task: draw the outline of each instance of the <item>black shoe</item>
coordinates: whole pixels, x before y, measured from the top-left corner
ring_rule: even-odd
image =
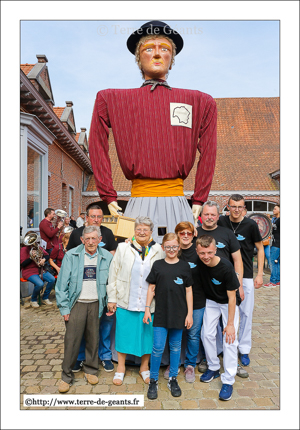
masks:
[[[149,384],[147,395],[148,399],[154,400],[155,399],[158,397],[158,381],[154,380],[156,379],[151,378]]]
[[[175,377],[171,377],[169,380],[168,385],[167,385],[171,392],[171,394],[173,397],[177,397],[181,396],[181,390],[178,384],[177,378]]]
[[[74,373],[76,373],[82,370],[83,362],[78,360],[77,360],[73,369],[72,369]]]

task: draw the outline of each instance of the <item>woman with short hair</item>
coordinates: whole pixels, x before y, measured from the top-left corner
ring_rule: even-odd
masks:
[[[184,364],[184,374],[186,382],[193,383],[195,380],[195,371],[196,361],[200,344],[202,360],[201,363],[206,366],[205,352],[202,344],[200,340],[200,334],[202,326],[206,300],[204,291],[201,285],[200,278],[198,273],[199,267],[199,258],[196,252],[194,237],[194,226],[189,222],[181,222],[176,226],[175,231],[179,239],[181,252],[178,258],[189,263],[191,269],[193,280],[193,284],[192,288],[193,292],[193,326],[189,329],[186,330],[186,338],[187,342],[186,347],[186,354]]]
[[[140,374],[145,383],[149,383],[150,378],[149,365],[149,361],[152,350],[153,336],[153,329],[152,324],[147,325],[143,323],[148,288],[149,284],[146,279],[155,260],[164,258],[164,253],[160,244],[158,244],[152,239],[153,223],[148,217],[141,216],[136,219],[135,224],[134,236],[131,242],[119,244],[111,264],[107,289],[108,303],[108,310],[111,312],[116,312],[116,323],[115,346],[118,356],[118,366],[112,382],[116,385],[122,385],[125,374],[125,365],[126,355],[129,354],[141,357]],[[152,315],[154,311],[154,302],[150,310]]]

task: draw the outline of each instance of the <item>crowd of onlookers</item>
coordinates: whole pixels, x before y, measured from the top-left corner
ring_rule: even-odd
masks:
[[[126,359],[132,356],[139,366],[141,379],[148,385],[148,399],[155,399],[158,395],[158,377],[160,365],[164,363],[169,364],[164,374],[172,395],[176,397],[182,394],[176,378],[183,363],[186,383],[195,382],[195,367],[199,362],[200,381],[206,383],[220,376],[220,358],[223,354],[222,388],[218,397],[223,400],[230,400],[235,376],[249,377],[245,368],[250,364],[252,317],[254,306],[254,288],[274,288],[280,284],[280,205],[276,205],[273,212],[271,244],[263,244],[257,223],[246,217],[244,198],[237,194],[231,196],[228,202],[229,215],[220,216],[218,204],[210,200],[202,205],[201,224],[197,229],[190,222],[182,221],[176,226],[175,231],[166,234],[161,245],[152,239],[153,223],[148,217],[141,216],[136,219],[133,237],[118,245],[111,230],[102,225],[103,213],[99,205],[92,204],[76,219],[67,216],[63,220],[56,216],[53,208],[46,208],[45,217],[39,225],[39,233],[46,247],[39,246],[37,234],[31,230],[26,233],[21,250],[21,263],[22,277],[33,283],[34,287],[30,303],[33,308],[39,308],[38,296],[46,282],[46,287],[41,299],[42,303],[51,306],[49,295],[55,283],[56,302],[66,325],[64,360],[62,366],[62,378],[59,388],[60,393],[68,392],[75,373],[83,369],[87,381],[92,384],[98,384],[98,358],[106,372],[114,371],[113,354],[117,355],[117,368],[113,380],[114,385],[122,385],[126,370]],[[270,283],[263,285],[263,274],[265,251],[271,270]],[[253,280],[253,259],[254,247],[257,251],[258,274]],[[182,339],[184,335],[186,344],[182,355]],[[165,348],[167,342],[170,349]]]

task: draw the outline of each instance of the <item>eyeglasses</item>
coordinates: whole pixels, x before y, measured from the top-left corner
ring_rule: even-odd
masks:
[[[89,217],[92,219],[101,219],[104,217],[101,215],[98,216],[94,215],[90,215]]]
[[[178,235],[182,236],[186,236],[190,237],[194,234],[190,232],[182,232],[184,231],[178,233],[180,234]]]
[[[150,229],[141,229],[139,228],[135,230],[136,232],[141,233],[146,233],[150,232]]]
[[[175,250],[176,251],[179,247],[179,245],[175,245],[177,246],[166,246],[163,248],[167,251]]]
[[[246,207],[244,206],[232,206],[228,205],[228,207],[234,210],[239,210],[240,211]]]

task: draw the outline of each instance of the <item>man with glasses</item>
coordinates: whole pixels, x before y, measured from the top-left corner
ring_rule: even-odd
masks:
[[[217,250],[216,256],[224,258],[232,263],[237,274],[240,285],[239,292],[241,300],[244,300],[243,282],[243,263],[240,249],[241,247],[234,233],[225,227],[218,226],[219,214],[220,213],[219,206],[215,201],[208,201],[203,204],[201,215],[202,225],[197,228],[199,238],[204,235],[209,235],[215,239]],[[218,327],[217,346],[219,355],[223,350],[221,319]],[[198,366],[198,370],[203,373],[207,370],[207,363],[205,358],[203,358]],[[238,376],[245,378],[249,376],[247,372],[240,366],[238,366],[237,373]]]
[[[56,299],[60,312],[64,319],[66,328],[64,343],[64,359],[62,365],[62,379],[59,385],[59,392],[63,393],[68,392],[74,378],[73,368],[77,358],[83,333],[86,340],[86,356],[83,365],[84,375],[87,382],[93,385],[98,384],[98,361],[99,319],[106,310],[106,287],[112,255],[101,247],[101,232],[99,226],[89,226],[84,229],[82,239],[82,245],[66,253],[63,260],[56,287]]]
[[[260,288],[263,284],[264,249],[259,229],[255,221],[243,216],[243,211],[245,207],[245,201],[242,195],[236,194],[232,194],[228,200],[229,216],[223,216],[219,219],[218,224],[232,230],[240,244],[243,263],[243,281],[244,299],[239,307],[240,315],[239,342],[239,356],[242,366],[249,366],[250,360],[249,355],[252,343],[251,339],[252,325],[252,318],[254,306],[254,288]],[[253,263],[254,247],[257,248],[258,273],[253,282]]]
[[[104,370],[111,373],[114,369],[112,361],[111,342],[110,337],[112,328],[114,321],[114,315],[107,315],[105,311],[100,319],[99,335],[100,337],[98,354],[103,366]],[[111,230],[106,227],[101,225],[103,218],[103,212],[99,205],[93,204],[87,207],[87,214],[86,218],[87,222],[87,226],[94,226],[101,227],[102,239],[99,245],[100,246],[108,251],[114,256],[117,247],[117,243]],[[81,237],[85,226],[83,226],[73,231],[70,237],[67,249],[68,251],[76,247],[81,244]],[[84,338],[83,338],[77,362],[73,371],[78,372],[81,370],[82,363],[84,359],[85,343]]]

